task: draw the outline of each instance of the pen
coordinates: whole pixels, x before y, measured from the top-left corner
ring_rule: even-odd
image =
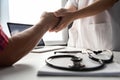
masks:
[[[59,53],[82,53],[82,51],[55,51],[54,54]]]

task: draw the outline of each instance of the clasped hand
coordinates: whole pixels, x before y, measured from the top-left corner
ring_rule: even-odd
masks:
[[[65,9],[61,9],[52,13],[56,16],[56,17],[60,19],[58,24],[54,27],[49,30],[51,32],[55,31],[56,32],[57,32],[65,28],[74,20],[73,13],[74,12],[70,12]]]
[[[58,10],[54,12],[47,12],[43,13],[43,15],[41,17],[41,21],[40,21],[43,25],[47,26],[43,28],[49,28],[49,31],[52,32],[54,31],[57,32],[65,28],[74,20],[73,13],[74,12],[70,12],[65,9],[62,9]]]

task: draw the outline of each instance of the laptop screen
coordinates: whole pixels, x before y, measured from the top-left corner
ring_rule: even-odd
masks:
[[[34,25],[28,24],[15,23],[7,22],[9,23],[7,23],[10,34],[12,36],[17,33],[22,31],[33,26]],[[38,44],[38,46],[45,46],[45,44],[42,38]],[[31,36],[31,38],[32,38],[32,37]]]

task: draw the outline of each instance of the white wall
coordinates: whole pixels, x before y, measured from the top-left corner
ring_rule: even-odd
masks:
[[[10,36],[6,22],[7,23],[9,20],[9,12],[8,8],[9,10],[8,3],[9,0],[0,0],[0,20],[1,18],[0,22],[2,26],[5,33],[9,36]]]
[[[0,1],[0,24],[1,22],[1,0]]]

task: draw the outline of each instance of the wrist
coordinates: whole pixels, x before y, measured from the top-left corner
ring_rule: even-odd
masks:
[[[72,21],[76,20],[77,18],[76,17],[76,13],[74,12],[70,12],[71,20]]]
[[[50,29],[49,28],[47,25],[40,23],[38,23],[34,26],[36,30],[36,31],[40,32],[39,31],[45,32]]]
[[[74,20],[81,18],[80,15],[81,15],[78,11],[74,11],[76,12],[73,12],[73,16]]]

